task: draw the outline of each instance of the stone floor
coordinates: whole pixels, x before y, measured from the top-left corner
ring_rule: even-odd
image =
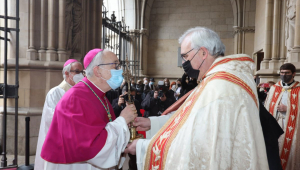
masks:
[[[25,164],[25,156],[18,156],[18,165],[20,166]],[[13,158],[14,160],[14,156],[12,155],[7,155],[7,163],[8,165],[12,164]],[[123,170],[127,170],[129,169],[128,166],[129,157],[127,156],[123,166]],[[35,156],[30,156],[29,162],[30,164],[34,164],[35,158]]]

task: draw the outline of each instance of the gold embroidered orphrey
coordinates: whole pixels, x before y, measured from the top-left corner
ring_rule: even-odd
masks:
[[[160,169],[158,170],[164,169],[164,166],[168,152],[172,142],[175,138],[178,132],[185,122],[189,116],[194,105],[201,94],[207,83],[214,79],[221,79],[226,80],[238,85],[244,89],[252,98],[257,106],[258,106],[257,100],[254,93],[248,85],[239,78],[229,73],[225,72],[217,72],[210,76],[208,79],[201,82],[200,86],[197,87],[191,97],[185,101],[172,117],[168,121],[153,138],[150,143],[147,150],[146,160],[145,164],[144,169]]]

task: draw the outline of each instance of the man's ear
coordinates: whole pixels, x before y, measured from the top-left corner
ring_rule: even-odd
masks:
[[[94,67],[93,70],[94,75],[97,77],[101,77],[101,73],[102,72],[98,71],[98,67]]]
[[[65,74],[67,76],[69,76],[69,72],[65,71],[64,75]]]
[[[292,74],[294,79],[296,73],[297,72],[295,72]]]
[[[204,47],[199,48],[203,51],[201,55],[203,56],[203,60],[207,58],[209,53],[208,54],[208,50]]]

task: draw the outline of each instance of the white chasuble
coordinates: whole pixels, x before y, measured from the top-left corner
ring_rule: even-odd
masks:
[[[202,81],[194,90],[181,106],[151,140],[139,140],[137,144],[137,163],[139,169],[149,169],[153,170],[164,169],[168,170],[217,169],[251,169],[255,170],[262,169],[268,169],[268,164],[265,145],[261,126],[260,124],[256,86],[253,80],[252,71],[254,67],[253,61],[248,55],[232,55],[230,56],[217,58],[207,73]]]
[[[279,147],[281,163],[283,170],[287,169],[288,170],[296,170],[300,169],[300,133],[297,133],[300,127],[299,122],[300,118],[299,117],[300,113],[299,105],[300,101],[299,97],[300,89],[300,83],[297,81],[293,83],[289,86],[282,86],[282,81],[279,82],[272,86],[269,91],[267,98],[265,102],[265,107],[276,119],[281,127],[284,131],[284,134],[280,136],[279,141]],[[287,106],[287,111],[282,113],[277,110],[277,106],[281,103]]]

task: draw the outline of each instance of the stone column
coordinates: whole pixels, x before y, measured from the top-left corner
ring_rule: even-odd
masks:
[[[294,50],[295,48],[300,49],[300,0],[297,0],[296,5],[296,13],[295,28],[295,33],[294,46]]]
[[[269,69],[275,70],[279,69],[279,54],[280,44],[279,40],[280,26],[280,10],[281,0],[275,0],[274,5],[274,9],[273,26],[273,36],[272,49],[272,59],[269,63]]]
[[[59,24],[58,37],[58,60],[63,62],[67,60],[68,59],[67,54],[65,49],[66,45],[66,41],[65,22],[65,10],[66,0],[59,0],[59,15],[58,20]]]
[[[296,9],[295,26],[295,31],[294,42],[294,46],[291,52],[291,56],[288,60],[288,62],[293,62],[293,63],[296,67],[298,70],[300,67],[300,29],[300,0],[296,0]]]
[[[261,69],[269,69],[269,61],[271,60],[272,50],[272,43],[273,23],[272,25],[273,18],[273,14],[274,0],[267,0],[266,9],[266,15],[265,13],[266,18],[266,22],[265,37],[264,57],[264,59],[261,63]]]
[[[57,61],[57,54],[55,50],[55,21],[54,6],[55,0],[48,0],[48,45],[46,55],[46,60],[49,61]]]
[[[46,17],[46,10],[47,4],[46,0],[41,0],[41,29],[40,50],[37,52],[39,53],[38,56],[40,61],[46,61],[46,52],[45,37],[46,19],[47,15]]]
[[[34,42],[34,35],[35,27],[34,29],[35,21],[35,0],[30,0],[30,5],[29,22],[29,46],[27,51],[26,58],[29,60],[36,60],[37,58],[37,50],[35,49]]]
[[[281,21],[280,36],[280,58],[279,65],[285,64],[284,63],[286,59],[286,53],[285,40],[284,42],[285,38],[285,25],[286,27],[285,23],[286,21],[285,17],[281,17]],[[281,4],[281,15],[284,16],[285,16],[286,12],[286,8],[285,1],[282,1]]]

